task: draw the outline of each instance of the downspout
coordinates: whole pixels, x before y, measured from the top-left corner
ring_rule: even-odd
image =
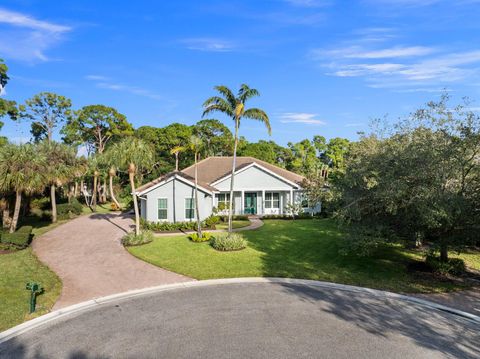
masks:
[[[174,176],[173,181],[173,223],[176,223],[176,176]]]

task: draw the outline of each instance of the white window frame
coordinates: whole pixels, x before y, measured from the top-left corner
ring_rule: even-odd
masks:
[[[275,192],[269,191],[271,192],[265,192],[264,207],[266,209],[280,209],[280,194],[279,192]],[[279,203],[278,204],[275,208],[274,203],[275,202]],[[274,195],[277,195],[277,199],[274,199]],[[268,194],[270,197],[270,199],[267,199]]]
[[[215,196],[217,207],[218,207],[220,203],[224,203],[225,204],[225,208],[228,208],[230,200],[229,201],[230,195],[230,193],[217,193]],[[222,200],[220,200],[219,196],[224,196],[224,199]]]
[[[168,221],[168,198],[164,197],[159,197],[161,198],[157,198],[157,219],[160,221]],[[165,200],[166,202],[166,208],[160,208],[159,203],[160,200]],[[165,210],[166,212],[166,218],[160,218],[159,213],[160,210]]]
[[[195,198],[193,197],[185,197],[184,205],[185,211],[184,210],[185,219],[190,220],[195,219],[195,209],[196,211],[195,204]],[[192,211],[192,217],[188,217],[187,214],[187,210]],[[192,207],[190,208],[187,207],[187,200],[188,200],[192,201],[190,202]]]

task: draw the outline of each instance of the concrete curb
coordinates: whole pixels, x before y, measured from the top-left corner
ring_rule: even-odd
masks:
[[[480,325],[480,317],[473,314],[414,297],[373,289],[340,284],[310,280],[282,278],[269,278],[256,277],[252,278],[240,278],[218,279],[170,284],[129,291],[87,301],[60,309],[26,322],[0,333],[0,344],[19,335],[55,320],[61,318],[92,308],[96,307],[116,301],[130,299],[135,297],[183,288],[198,287],[204,287],[217,285],[255,283],[271,283],[300,285],[346,291],[357,293],[367,293],[374,297],[408,302],[423,306],[428,308],[442,311],[459,316],[472,321]]]

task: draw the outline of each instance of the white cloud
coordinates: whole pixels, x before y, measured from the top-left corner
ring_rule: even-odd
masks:
[[[86,75],[85,78],[95,83],[98,88],[106,89],[116,91],[121,91],[132,94],[157,100],[164,100],[164,97],[158,94],[146,89],[140,87],[128,85],[111,81],[108,77],[100,75]]]
[[[188,39],[184,39],[180,41],[189,49],[194,50],[212,52],[228,52],[232,51],[237,47],[230,41],[214,38],[190,38]]]
[[[51,59],[46,55],[46,51],[60,42],[63,38],[64,34],[71,30],[71,27],[40,20],[24,14],[0,8],[0,47],[0,54],[7,58],[31,62],[38,61],[47,61]]]
[[[52,33],[63,33],[72,29],[68,26],[60,25],[39,20],[24,14],[19,13],[0,8],[0,23],[4,23],[9,24],[15,26],[28,28],[30,29],[46,31]]]
[[[308,113],[287,112],[285,113],[279,115],[280,121],[282,123],[297,123],[313,125],[325,125],[326,123],[325,121],[315,118],[319,115],[311,113]]]

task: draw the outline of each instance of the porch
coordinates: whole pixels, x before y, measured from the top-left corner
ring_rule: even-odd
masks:
[[[296,193],[292,190],[288,191],[282,190],[277,191],[267,190],[242,190],[238,191],[234,191],[233,210],[235,215],[274,215],[286,213],[285,207],[296,198]],[[220,192],[215,195],[213,206],[217,208],[220,214],[227,214],[229,206],[230,195],[229,192]]]

